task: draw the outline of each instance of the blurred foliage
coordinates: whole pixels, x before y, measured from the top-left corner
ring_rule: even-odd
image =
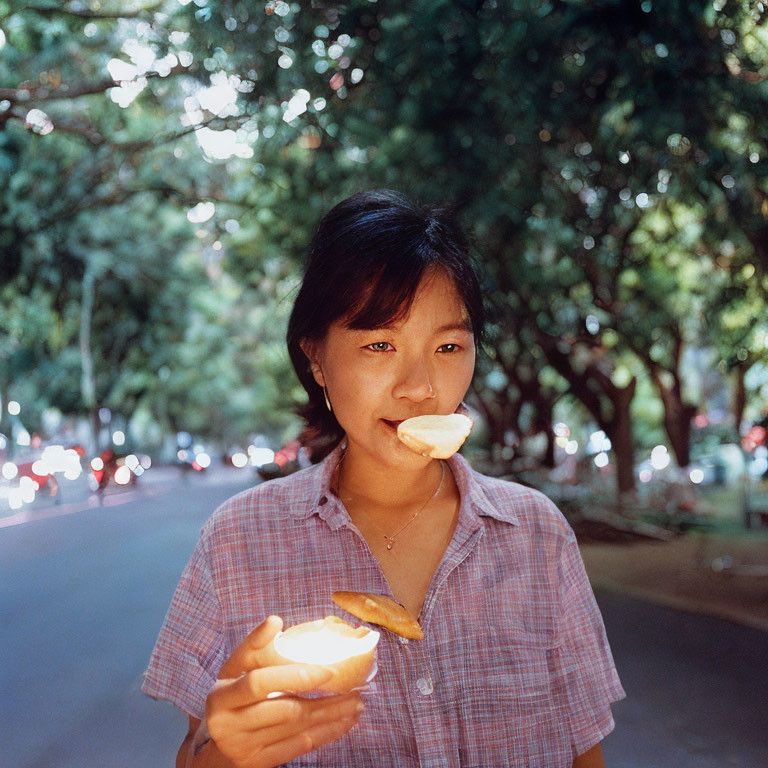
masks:
[[[495,462],[512,463],[536,433],[549,434],[544,463],[553,461],[552,423],[557,418],[587,422],[607,431],[624,472],[618,486],[630,490],[632,452],[666,437],[680,464],[690,460],[691,418],[697,412],[720,411],[735,441],[742,418],[758,419],[768,398],[768,179],[768,19],[761,3],[741,1],[419,0],[410,3],[195,0],[7,3],[0,0],[0,171],[8,180],[0,193],[0,278],[3,284],[0,396],[32,378],[47,382],[33,402],[75,413],[87,407],[80,382],[83,278],[90,263],[95,283],[92,340],[97,401],[127,414],[144,407],[166,426],[233,438],[261,430],[285,437],[295,426],[287,411],[300,396],[282,348],[282,333],[303,252],[321,213],[350,192],[372,186],[396,187],[422,202],[455,201],[488,273],[486,292],[493,306],[490,343],[474,383],[473,402],[488,418],[489,457]]]

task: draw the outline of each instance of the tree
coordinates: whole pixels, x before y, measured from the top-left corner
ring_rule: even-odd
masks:
[[[126,105],[119,108],[99,96],[98,109],[74,110],[70,120],[39,110],[84,146],[107,147],[98,165],[80,154],[89,193],[58,207],[50,196],[29,208],[70,214],[84,198],[106,206],[142,193],[167,206],[214,205],[203,240],[222,270],[245,288],[236,301],[258,296],[268,263],[279,263],[287,281],[295,274],[314,222],[329,205],[362,186],[395,186],[424,201],[453,200],[472,231],[488,273],[487,292],[495,307],[495,338],[475,387],[476,404],[488,416],[494,456],[501,462],[532,429],[549,434],[543,463],[553,464],[552,420],[556,403],[568,392],[609,436],[617,463],[617,490],[630,497],[634,486],[632,405],[639,369],[653,382],[671,446],[681,467],[690,461],[690,422],[699,405],[683,360],[698,345],[725,352],[731,342],[725,319],[764,306],[768,280],[764,250],[766,219],[765,17],[751,3],[690,0],[632,6],[615,1],[529,3],[433,0],[383,6],[358,0],[342,6],[276,3],[210,2],[139,9],[102,4],[102,20],[72,4],[31,3],[4,21],[14,51],[28,45],[28,57],[46,34],[59,43],[91,25],[86,52],[59,65],[71,93],[105,94],[104,61],[113,56],[135,69],[115,97]],[[19,127],[19,91],[47,105],[37,84],[15,84],[4,92]],[[62,93],[51,64],[44,87]],[[33,115],[39,132],[49,130],[44,117]],[[19,218],[7,216],[9,232]]]

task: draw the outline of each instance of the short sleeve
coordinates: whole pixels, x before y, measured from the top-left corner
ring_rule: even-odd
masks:
[[[562,548],[559,567],[561,610],[558,638],[555,645],[561,701],[567,712],[574,757],[583,753],[599,742],[615,728],[610,704],[626,697],[620,682],[606,635],[603,621],[592,591],[575,538],[572,533]]]
[[[149,696],[168,700],[193,717],[203,720],[206,699],[226,658],[227,650],[224,646],[221,611],[211,573],[204,531],[179,581],[150,659],[141,690]]]

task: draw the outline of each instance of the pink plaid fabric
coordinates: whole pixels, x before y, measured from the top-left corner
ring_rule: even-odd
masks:
[[[458,454],[448,461],[461,493],[459,521],[451,542],[433,578],[420,618],[426,639],[409,642],[383,629],[378,648],[378,673],[365,697],[366,709],[359,722],[344,738],[291,762],[291,766],[459,768],[570,768],[573,759],[604,738],[615,727],[609,704],[625,697],[572,530],[554,503],[537,490],[480,475]],[[282,616],[286,626],[335,614],[356,625],[361,623],[331,602],[334,589],[393,594],[379,566],[339,499],[329,489],[329,480],[341,454],[341,446],[319,464],[282,479],[262,484],[227,500],[210,518],[178,585],[150,661],[143,688],[148,695],[169,700],[189,714],[202,719],[205,700],[222,664],[248,633],[270,613]]]

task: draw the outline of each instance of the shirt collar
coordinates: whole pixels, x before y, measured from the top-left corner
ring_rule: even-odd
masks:
[[[315,514],[331,523],[331,517],[335,518],[334,511],[338,512],[338,506],[333,502],[336,498],[330,488],[331,478],[346,448],[346,438],[319,463],[302,471],[305,475],[302,492],[298,493],[290,507],[290,512],[295,518],[306,519]],[[472,468],[464,457],[457,453],[447,460],[448,465],[452,471],[461,495],[463,507],[470,508],[478,515],[491,517],[497,520],[515,525],[520,524],[511,506],[500,508],[493,504],[488,497],[482,481],[486,479]],[[333,527],[339,527],[343,522],[340,518]]]
[[[515,525],[520,524],[511,504],[506,503],[501,507],[493,503],[489,498],[486,492],[486,485],[493,480],[482,475],[474,470],[463,456],[457,453],[447,460],[452,471],[461,495],[463,503],[466,499],[477,514]]]
[[[335,497],[330,488],[331,478],[346,448],[346,439],[343,439],[322,461],[301,471],[306,478],[290,505],[290,513],[296,518],[305,519],[314,514],[319,514],[325,518],[325,510],[330,510],[334,506],[333,501]]]

